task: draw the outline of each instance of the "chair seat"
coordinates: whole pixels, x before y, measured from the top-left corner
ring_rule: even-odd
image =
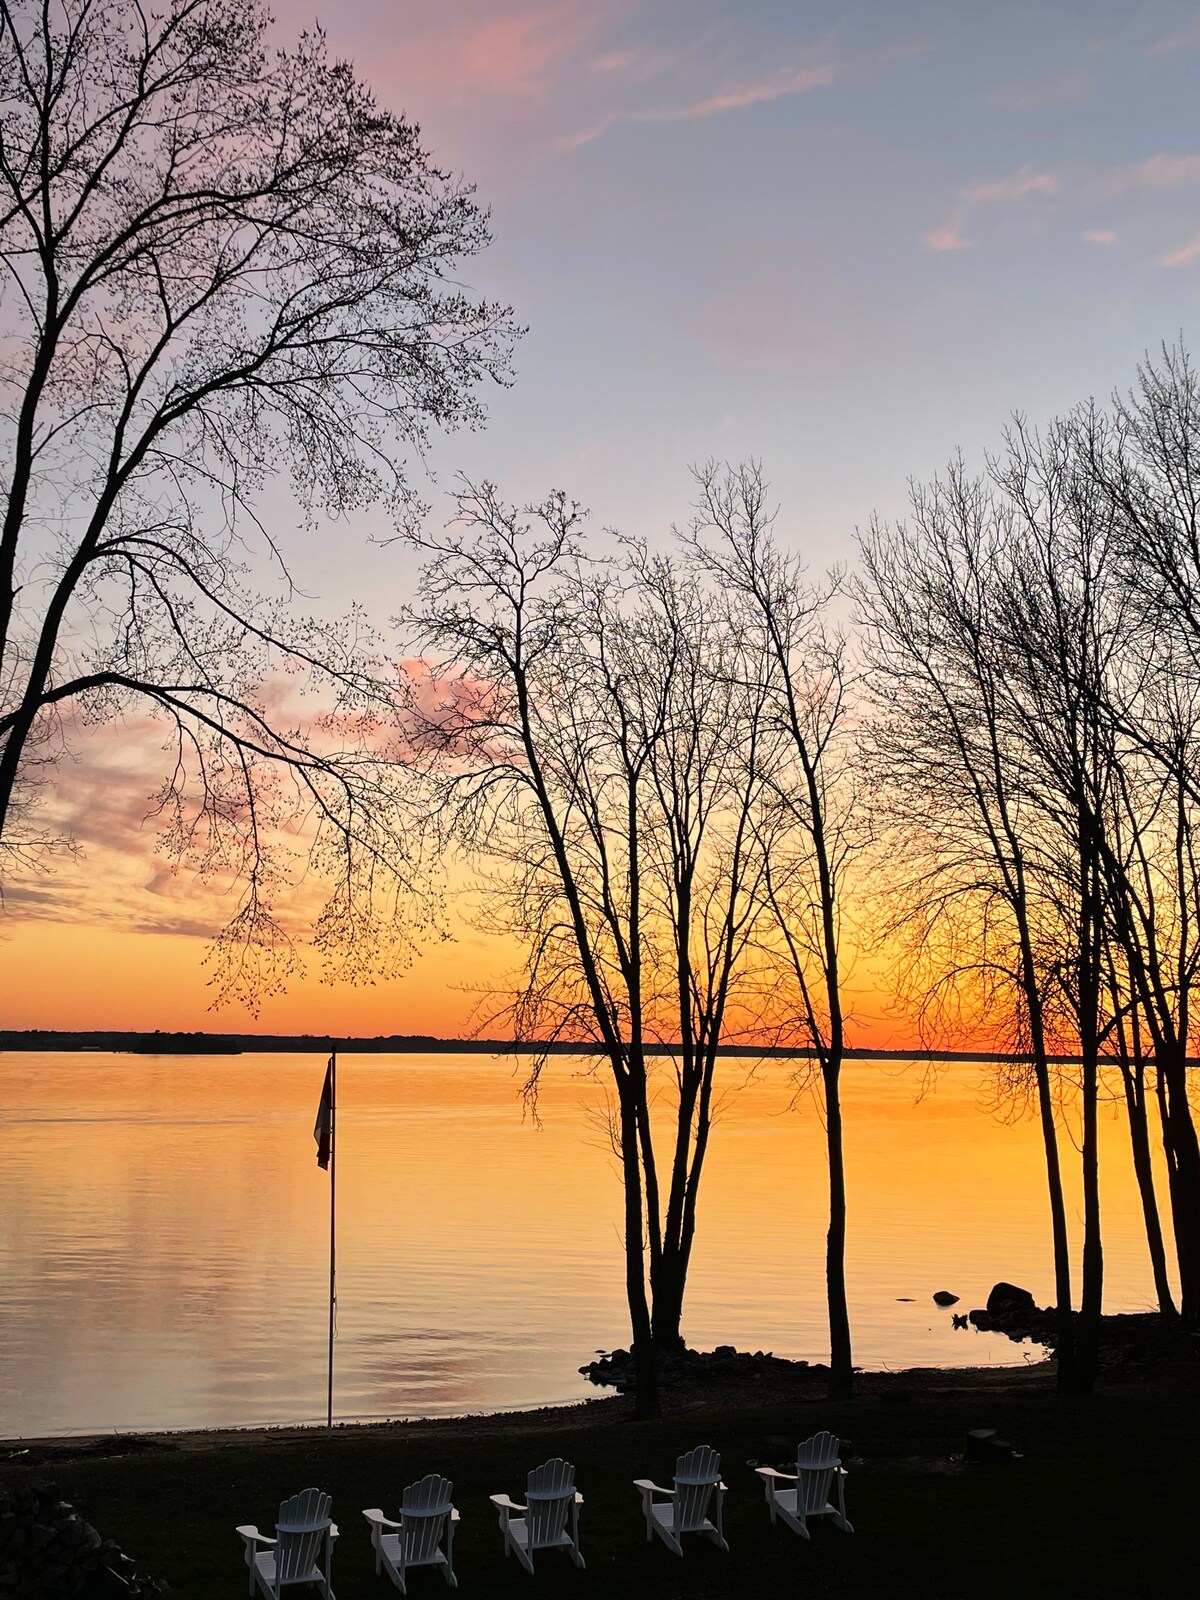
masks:
[[[794,1489],[775,1490],[775,1500],[781,1510],[793,1516],[799,1515],[801,1509],[798,1505],[799,1491]],[[838,1509],[828,1500],[824,1505],[805,1510],[804,1515],[809,1518],[825,1515],[838,1515]]]
[[[435,1546],[432,1551],[423,1556],[417,1556],[412,1553],[413,1538],[410,1534],[408,1553],[404,1557],[404,1567],[409,1568],[423,1566],[438,1566],[446,1564],[446,1558],[440,1548]],[[395,1568],[401,1564],[401,1533],[395,1532],[382,1534],[380,1544],[385,1559]]]
[[[661,1528],[670,1535],[697,1532],[713,1534],[717,1532],[715,1524],[707,1518],[676,1529],[674,1525],[674,1505],[670,1503],[661,1503],[650,1506],[650,1514]]]
[[[506,1527],[513,1543],[524,1549],[530,1549],[527,1520],[523,1518],[510,1518]],[[562,1548],[573,1549],[573,1541],[569,1533],[564,1529],[558,1535],[539,1542],[532,1547],[536,1550]]]
[[[254,1557],[254,1568],[269,1590],[273,1592],[276,1578],[276,1556],[274,1551],[258,1552]],[[301,1583],[314,1584],[323,1584],[325,1580],[324,1575],[318,1566],[314,1564],[306,1573],[296,1575],[286,1580],[285,1586]]]

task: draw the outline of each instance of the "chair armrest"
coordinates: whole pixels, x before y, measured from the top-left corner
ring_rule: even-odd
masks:
[[[795,1482],[798,1475],[782,1472],[770,1467],[759,1467],[755,1469],[756,1475],[765,1481],[776,1480]]]
[[[674,1489],[662,1487],[647,1479],[632,1480],[635,1487],[639,1488],[645,1498],[655,1493],[670,1497],[674,1496]]]
[[[584,1497],[580,1492],[576,1492],[574,1498],[574,1504],[578,1506],[584,1504]]]
[[[460,1514],[457,1508],[451,1507],[450,1514],[450,1522],[453,1524],[457,1524],[460,1520]]]
[[[261,1534],[255,1525],[241,1525],[235,1530],[249,1548],[258,1545],[273,1546],[278,1542],[274,1538]]]
[[[511,1512],[526,1512],[527,1507],[515,1502],[507,1494],[496,1494],[490,1496],[490,1502],[499,1510]]]
[[[716,1486],[719,1492],[723,1494],[728,1492],[726,1484],[722,1481],[718,1481]]]
[[[380,1508],[363,1509],[363,1517],[373,1528],[384,1529],[400,1529],[400,1522],[387,1518]]]
[[[336,1523],[330,1523],[328,1536],[331,1541],[337,1540],[339,1537],[339,1530]]]

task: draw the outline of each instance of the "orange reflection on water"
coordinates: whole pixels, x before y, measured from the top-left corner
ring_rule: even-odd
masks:
[[[316,1419],[324,1406],[329,1179],[316,1168],[312,1129],[324,1061],[299,1056],[163,1057],[7,1054],[0,1068],[0,1110],[6,1159],[0,1170],[0,1435],[119,1426],[178,1426]],[[522,1114],[519,1087],[526,1063],[456,1055],[391,1057],[339,1057],[339,1313],[337,1411],[344,1416],[436,1414],[559,1401],[590,1392],[575,1370],[596,1349],[629,1342],[621,1289],[620,1190],[613,1159],[595,1125],[604,1083],[577,1061],[552,1061],[543,1087],[540,1128]],[[929,1297],[943,1287],[978,1305],[998,1277],[1027,1285],[1042,1303],[1052,1297],[1048,1234],[1038,1130],[1029,1119],[1005,1125],[988,1112],[988,1069],[956,1064],[923,1099],[921,1069],[855,1061],[845,1076],[850,1217],[849,1275],[857,1361],[866,1366],[1023,1360],[1024,1351],[999,1337],[957,1331]],[[823,1279],[825,1177],[821,1120],[810,1097],[793,1109],[786,1065],[773,1062],[748,1081],[745,1063],[722,1065],[727,1092],[706,1171],[685,1329],[692,1344],[729,1343],[815,1359],[824,1356]],[[1130,1310],[1150,1304],[1149,1272],[1122,1121],[1104,1117],[1104,1197],[1109,1308]]]

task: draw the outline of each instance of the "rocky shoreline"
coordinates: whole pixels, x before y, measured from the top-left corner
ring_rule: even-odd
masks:
[[[830,1374],[826,1363],[787,1359],[768,1351],[740,1351],[728,1344],[706,1352],[684,1347],[664,1359],[659,1366],[659,1384],[669,1389],[683,1386],[700,1391],[755,1385],[761,1387],[824,1385]],[[1197,1338],[1158,1312],[1106,1314],[1101,1323],[1101,1365],[1107,1370],[1136,1368],[1140,1364],[1200,1354]],[[985,1306],[952,1315],[956,1326],[1001,1333],[1015,1343],[1037,1345],[1051,1358],[1059,1336],[1056,1307],[1038,1307],[1030,1291],[1003,1281],[993,1286]],[[634,1359],[632,1349],[615,1349],[580,1367],[580,1373],[595,1385],[625,1393],[634,1387]],[[958,1297],[942,1289],[930,1297],[934,1304],[947,1311],[959,1303]]]

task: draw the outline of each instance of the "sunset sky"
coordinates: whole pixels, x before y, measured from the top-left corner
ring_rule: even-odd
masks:
[[[932,475],[957,447],[978,463],[1015,408],[1035,419],[1128,382],[1142,351],[1181,334],[1194,346],[1200,293],[1200,5],[1128,0],[740,0],[342,0],[327,12],[307,0],[275,0],[281,43],[320,18],[335,53],[351,57],[385,103],[417,120],[437,161],[473,180],[493,213],[495,244],[470,270],[471,288],[509,302],[528,331],[517,349],[515,386],[490,394],[487,430],[441,440],[412,478],[441,520],[455,472],[493,479],[517,501],[561,487],[591,508],[595,523],[660,538],[689,511],[689,462],[760,456],[782,506],[780,532],[817,567],[852,560],[854,531],[873,513],[901,514],[907,478]],[[62,766],[51,808],[80,849],[48,875],[15,882],[0,931],[0,1023],[7,1026],[244,1028],[252,1021],[239,1006],[212,1013],[202,956],[219,911],[157,851],[147,802],[162,777],[161,739],[149,725],[91,732]],[[255,1026],[288,1031],[456,1033],[472,1002],[465,990],[513,955],[465,929],[403,979],[360,991],[305,978],[265,1006]],[[306,532],[282,489],[265,509],[311,607],[335,612],[357,598],[385,625],[409,593],[409,558],[367,538],[387,531],[378,518]],[[906,1042],[865,968],[859,975],[859,1042]]]

